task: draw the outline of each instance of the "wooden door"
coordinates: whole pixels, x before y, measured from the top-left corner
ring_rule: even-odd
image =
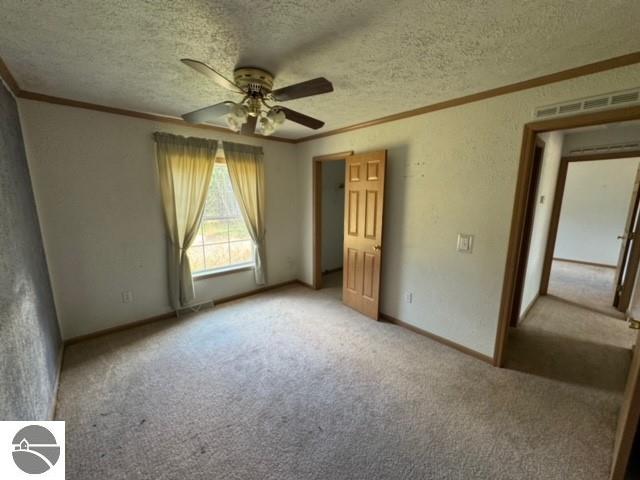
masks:
[[[630,302],[640,259],[640,242],[635,241],[638,234],[640,187],[640,166],[636,177],[625,226],[623,234],[618,237],[622,241],[616,273],[616,279],[613,304],[619,311],[626,312]]]
[[[630,367],[622,405],[620,412],[616,434],[610,480],[624,480],[640,416],[640,332],[639,332],[633,352],[632,362]]]
[[[343,274],[343,302],[358,311],[377,320],[379,315],[381,261],[383,248],[382,244],[384,189],[386,162],[386,150],[349,156],[346,160],[345,179],[344,251]]]

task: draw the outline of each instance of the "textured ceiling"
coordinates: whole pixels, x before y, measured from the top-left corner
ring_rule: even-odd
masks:
[[[639,50],[640,0],[477,0],[406,1],[308,0],[261,1],[233,0],[214,1],[194,0],[0,0],[0,56],[5,60],[22,89],[104,105],[166,115],[177,115],[235,97],[179,62],[183,56],[203,60],[229,76],[236,65],[257,65],[276,73],[276,88],[323,75],[333,81],[335,93],[288,102],[287,106],[326,121],[325,131]],[[287,122],[277,135],[298,138],[315,132]]]

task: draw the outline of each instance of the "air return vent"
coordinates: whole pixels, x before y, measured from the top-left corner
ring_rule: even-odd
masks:
[[[549,105],[536,108],[534,113],[535,119],[543,119],[589,112],[592,111],[631,106],[636,105],[640,105],[640,87],[632,90],[611,93],[587,98],[564,102],[553,105]]]

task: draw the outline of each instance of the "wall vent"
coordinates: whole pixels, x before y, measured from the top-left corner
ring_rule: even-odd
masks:
[[[585,113],[591,111],[626,107],[636,105],[640,105],[640,87],[630,90],[617,92],[601,95],[539,107],[534,110],[534,117],[537,119],[545,119],[574,114]]]

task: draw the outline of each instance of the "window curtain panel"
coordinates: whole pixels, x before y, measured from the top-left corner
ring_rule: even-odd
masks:
[[[194,285],[187,250],[195,240],[203,213],[216,155],[218,140],[212,140],[178,136],[165,133],[155,133],[156,157],[158,168],[163,209],[168,239],[168,277],[170,302],[175,311],[190,304],[195,298]]]
[[[255,280],[258,285],[266,284],[266,262],[264,204],[264,176],[263,153],[262,148],[245,145],[223,142],[223,147],[228,170],[230,176],[232,187],[248,230],[254,244]]]

